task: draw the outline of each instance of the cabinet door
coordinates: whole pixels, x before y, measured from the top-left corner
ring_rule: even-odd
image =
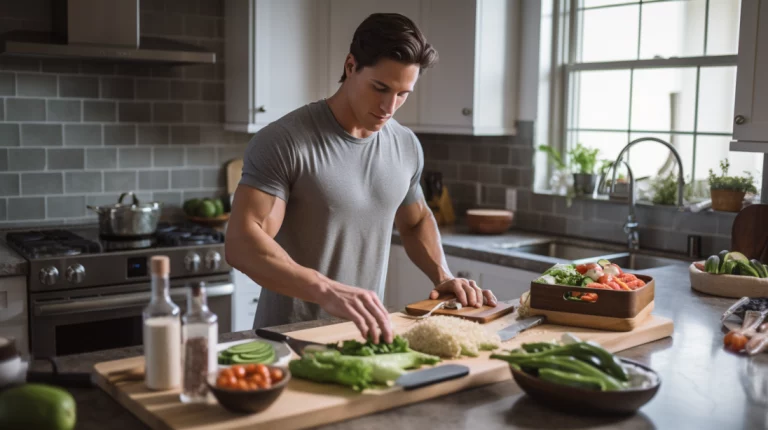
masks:
[[[394,304],[398,310],[403,310],[406,305],[416,302],[428,299],[429,294],[433,287],[432,283],[426,275],[410,261],[403,247],[398,245],[393,245],[392,248],[393,257],[397,259],[397,271],[396,284],[394,290],[397,292],[393,298]]]
[[[491,290],[499,301],[506,301],[520,298],[522,294],[530,289],[530,282],[540,275],[538,273],[519,269],[502,266],[487,264],[482,264],[481,269],[480,282],[481,288]]]
[[[733,137],[737,140],[761,142],[768,142],[768,3],[757,0],[743,0],[741,14],[735,107],[734,111],[735,117],[744,116],[744,122],[739,125],[734,117]]]
[[[365,18],[374,13],[398,13],[410,18],[418,27],[420,23],[420,6],[418,1],[406,0],[391,0],[384,2],[377,0],[330,0],[330,48],[328,66],[328,87],[327,96],[333,95],[339,87],[339,80],[343,72],[343,67],[355,31]],[[420,86],[418,82],[413,93],[395,114],[397,121],[404,125],[418,124],[418,90]]]
[[[328,50],[327,42],[328,34],[328,0],[256,0],[255,20],[255,99],[254,114],[256,124],[265,125],[306,104],[324,98],[326,93]]]
[[[471,129],[473,122],[471,113],[464,110],[472,109],[474,100],[475,34],[476,0],[422,0],[422,28],[429,43],[433,45],[438,52],[439,60],[435,67],[425,72],[420,83],[420,126],[425,127],[435,126],[454,127],[458,131]]]

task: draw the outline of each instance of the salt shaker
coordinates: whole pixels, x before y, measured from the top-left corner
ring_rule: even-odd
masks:
[[[150,261],[152,294],[150,302],[143,312],[143,338],[145,361],[145,383],[148,388],[154,390],[167,390],[179,388],[181,384],[181,337],[180,308],[171,301],[169,293],[170,284],[169,280],[170,262],[168,256],[153,256]]]
[[[204,282],[200,282],[192,285],[189,290],[187,311],[182,318],[184,346],[184,363],[182,391],[180,397],[182,402],[186,403],[207,402],[208,390],[206,383],[207,376],[216,372],[217,364],[218,324],[216,315],[208,309]]]

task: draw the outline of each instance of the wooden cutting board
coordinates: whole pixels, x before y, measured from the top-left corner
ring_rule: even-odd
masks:
[[[734,220],[732,227],[732,237],[731,250],[740,252],[750,259],[757,259],[764,263],[768,263],[768,204],[754,204],[747,207],[740,211]]]
[[[443,315],[454,316],[484,324],[513,312],[515,308],[513,303],[499,303],[496,307],[484,306],[479,308],[466,306],[459,310],[449,309],[440,309],[433,312],[432,315]],[[410,304],[405,307],[406,313],[410,315],[417,316],[423,315],[427,313],[440,303],[446,300],[449,300],[455,296],[451,295],[450,297],[443,297],[433,300],[425,300]]]
[[[180,403],[178,391],[153,392],[147,390],[142,382],[130,381],[110,384],[105,376],[112,372],[130,369],[143,364],[143,356],[95,364],[93,375],[94,382],[152,429],[177,429],[214,430],[259,428],[280,429],[305,428],[344,420],[425,400],[473,387],[512,379],[506,362],[489,359],[490,352],[482,352],[479,357],[443,361],[447,363],[464,364],[470,368],[470,374],[466,377],[410,391],[404,391],[397,387],[381,390],[370,390],[360,393],[341,386],[314,383],[296,378],[292,379],[279,399],[263,413],[248,415],[230,413],[215,403],[198,405]],[[505,349],[514,348],[525,342],[547,341],[559,338],[564,332],[570,332],[584,340],[594,340],[613,353],[669,336],[674,332],[672,320],[652,315],[640,326],[631,332],[609,332],[545,324],[524,332],[504,344]],[[288,333],[294,338],[324,343],[336,342],[354,338],[362,340],[354,324],[345,323]],[[401,333],[417,322],[398,313],[390,315],[396,332]],[[489,323],[484,327],[497,331],[514,322],[517,313],[512,313]]]

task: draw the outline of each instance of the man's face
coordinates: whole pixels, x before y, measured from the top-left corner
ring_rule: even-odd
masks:
[[[355,59],[350,55],[345,63],[346,77],[345,84],[349,86],[350,103],[354,114],[360,125],[367,130],[374,132],[380,130],[384,125],[402,105],[412,91],[419,75],[419,64],[405,64],[389,59],[381,59],[373,66],[363,67],[360,71],[355,71]]]

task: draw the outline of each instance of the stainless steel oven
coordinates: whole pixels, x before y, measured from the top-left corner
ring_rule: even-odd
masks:
[[[34,293],[30,295],[30,335],[31,351],[34,357],[59,356],[142,344],[142,310],[149,302],[151,293],[147,283],[56,292]],[[228,275],[194,279],[205,282],[209,308],[218,316],[219,333],[231,332],[231,310],[234,287]],[[186,308],[186,293],[189,280],[171,280],[171,300],[184,312]]]

